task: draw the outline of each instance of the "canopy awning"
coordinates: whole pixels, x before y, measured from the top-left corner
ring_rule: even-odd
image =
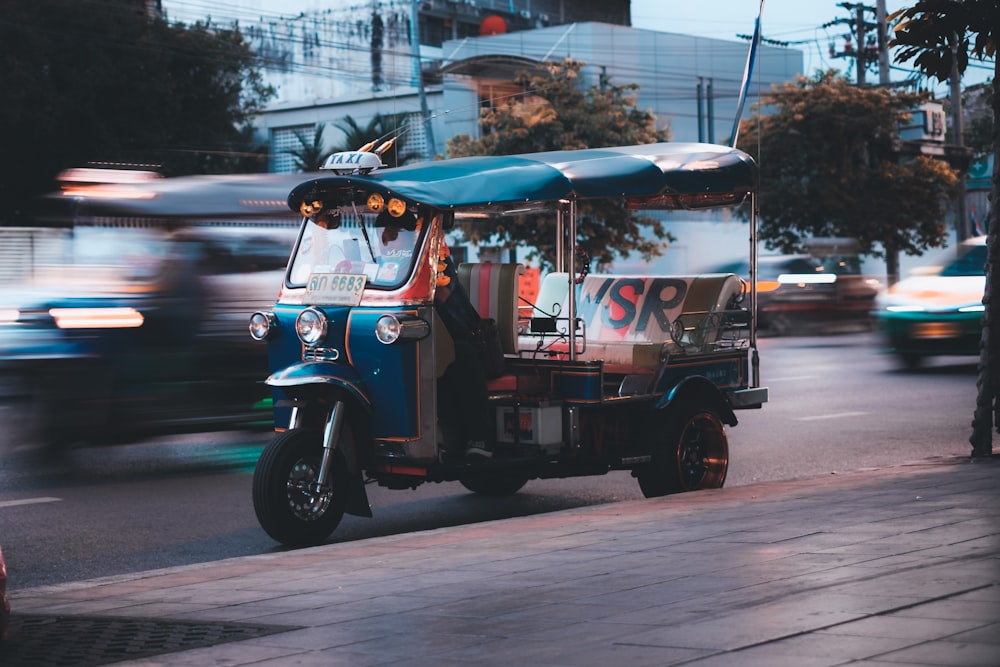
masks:
[[[379,171],[364,175],[336,176],[312,179],[296,186],[289,196],[288,205],[297,212],[302,201],[323,200],[326,205],[341,205],[354,201],[361,192],[373,192],[443,209],[461,209],[574,199],[622,198],[635,208],[678,208],[703,202],[703,207],[739,204],[754,188],[755,168],[752,159],[740,150],[712,144],[686,143],[656,143],[635,146],[548,152],[506,156],[469,157],[427,162]]]

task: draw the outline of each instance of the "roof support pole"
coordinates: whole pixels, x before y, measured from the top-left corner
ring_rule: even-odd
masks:
[[[570,361],[576,361],[577,355],[576,340],[577,336],[576,317],[576,283],[577,269],[576,264],[577,260],[576,249],[577,245],[576,208],[576,199],[571,199],[568,203],[567,222],[566,226],[568,241],[567,257],[568,261],[568,276],[569,286],[567,304],[569,327],[569,355]]]
[[[749,338],[751,353],[751,387],[760,387],[759,353],[757,347],[757,335],[758,315],[757,308],[758,294],[757,290],[758,274],[758,201],[756,192],[750,192],[750,246],[749,250],[750,264],[750,327]]]

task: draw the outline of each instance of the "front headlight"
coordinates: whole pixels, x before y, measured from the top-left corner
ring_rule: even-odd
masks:
[[[314,346],[320,343],[326,336],[328,328],[328,321],[323,312],[315,308],[311,307],[302,311],[296,319],[296,331],[300,340],[307,346]]]
[[[249,329],[250,335],[254,340],[261,341],[267,338],[270,333],[272,327],[276,326],[277,322],[277,317],[272,313],[259,311],[252,314],[249,323]]]
[[[0,324],[12,324],[18,321],[21,312],[15,308],[0,307]]]
[[[393,315],[385,314],[378,319],[375,326],[375,336],[383,344],[390,345],[400,340],[418,340],[427,336],[430,331],[430,325],[424,320],[416,317],[408,316],[397,317]]]
[[[388,345],[393,343],[398,340],[401,328],[399,320],[390,315],[383,315],[377,321],[375,327],[375,334],[377,339],[382,343]]]

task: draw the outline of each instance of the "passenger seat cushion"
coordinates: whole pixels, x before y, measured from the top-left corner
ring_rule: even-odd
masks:
[[[711,343],[718,338],[716,321],[712,314],[724,309],[741,293],[740,279],[732,274],[712,274],[677,276],[622,276],[590,274],[577,289],[577,317],[584,323],[585,343],[578,356],[585,360],[603,360],[607,363],[626,366],[647,367],[659,365],[665,346],[673,342],[675,323],[679,321],[684,328],[682,343],[700,345]],[[537,307],[548,313],[552,308],[548,301],[559,297],[561,316],[568,316],[566,274],[551,274],[543,280]],[[542,344],[545,351],[560,352],[566,348],[563,338],[567,329],[560,325],[550,339]],[[539,337],[523,336],[521,342],[522,349],[531,350],[538,344]]]

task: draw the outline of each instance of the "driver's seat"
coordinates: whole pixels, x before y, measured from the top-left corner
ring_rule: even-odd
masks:
[[[501,345],[504,354],[517,355],[518,319],[518,296],[519,278],[524,272],[524,265],[512,263],[487,263],[463,263],[458,266],[457,272],[459,281],[466,290],[472,304],[483,318],[489,318],[496,321]]]

